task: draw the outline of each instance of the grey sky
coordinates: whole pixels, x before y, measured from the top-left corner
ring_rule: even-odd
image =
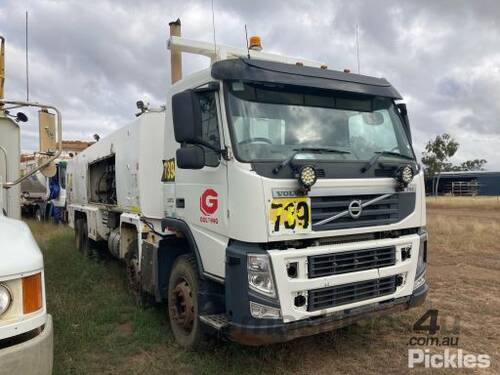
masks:
[[[455,161],[473,158],[487,158],[489,169],[500,169],[499,147],[500,143],[500,1],[366,1],[242,1],[214,0],[217,42],[244,46],[244,23],[248,25],[249,33],[262,35],[264,50],[323,61],[332,69],[356,68],[355,43],[355,25],[359,24],[361,60],[361,73],[385,77],[401,92],[408,104],[416,149],[419,156],[428,138],[447,131],[462,144]],[[181,17],[184,37],[213,41],[210,0],[190,1],[44,1],[0,0],[0,33],[7,38],[7,66],[6,97],[11,98],[25,98],[24,57],[24,13],[28,9],[30,20],[30,81],[31,99],[56,105],[62,109],[65,127],[64,139],[91,139],[93,133],[104,135],[133,119],[137,100],[142,99],[156,105],[162,104],[169,81],[169,56],[166,46],[168,22]],[[36,146],[35,121],[24,125],[23,148],[32,149]],[[185,74],[208,65],[208,60],[185,54]]]

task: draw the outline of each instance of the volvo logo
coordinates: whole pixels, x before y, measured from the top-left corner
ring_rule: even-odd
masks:
[[[363,209],[361,200],[355,200],[351,201],[348,207],[348,212],[350,216],[354,219],[355,219],[359,218],[362,213],[362,211]]]

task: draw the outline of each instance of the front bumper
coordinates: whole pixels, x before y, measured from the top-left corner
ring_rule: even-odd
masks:
[[[256,346],[289,341],[301,337],[313,335],[334,330],[351,324],[362,319],[369,319],[409,309],[420,305],[424,303],[428,290],[428,286],[426,282],[410,296],[399,298],[385,302],[373,304],[351,309],[344,310],[338,314],[333,314],[321,317],[289,323],[277,322],[273,324],[259,325],[242,325],[229,322],[222,330],[222,334],[229,339],[242,344]]]
[[[25,374],[27,375],[32,374],[43,375],[52,373],[53,361],[53,327],[51,315],[47,315],[47,320],[41,332],[28,340],[17,344],[0,349],[0,375]]]

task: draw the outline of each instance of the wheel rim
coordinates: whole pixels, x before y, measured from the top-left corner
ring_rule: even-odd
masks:
[[[172,319],[178,327],[188,334],[192,331],[194,322],[194,302],[192,289],[188,282],[183,278],[181,278],[172,290],[170,298],[170,312]]]

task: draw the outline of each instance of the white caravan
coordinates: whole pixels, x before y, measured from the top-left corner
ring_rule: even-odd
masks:
[[[251,37],[249,50],[188,40],[180,38],[180,21],[171,23],[172,86],[168,89],[165,106],[155,110],[138,103],[141,113],[135,121],[96,143],[69,162],[67,174],[69,223],[75,229],[77,249],[87,251],[98,242],[107,242],[110,252],[126,262],[131,286],[141,301],[145,296],[168,302],[168,314],[175,339],[186,348],[197,347],[210,332],[250,346],[273,343],[335,329],[360,319],[401,311],[423,303],[428,289],[425,278],[427,237],[423,173],[414,155],[406,106],[397,102],[401,95],[384,79],[331,70],[320,63],[262,52],[259,37]],[[181,52],[195,53],[212,58],[209,68],[182,78]]]
[[[19,176],[20,160],[20,133],[19,122],[26,121],[24,113],[10,114],[12,110],[26,106],[50,108],[57,112],[53,107],[36,104],[3,100],[4,66],[4,39],[0,37],[1,43],[0,70],[0,371],[0,375],[23,374],[51,374],[53,362],[53,335],[52,318],[47,312],[44,277],[44,267],[42,254],[27,225],[20,220],[19,183],[25,178]],[[47,158],[45,162],[25,176],[28,176],[45,167],[57,156],[58,152],[54,150],[53,157]],[[59,138],[61,135],[60,115],[59,118]]]

